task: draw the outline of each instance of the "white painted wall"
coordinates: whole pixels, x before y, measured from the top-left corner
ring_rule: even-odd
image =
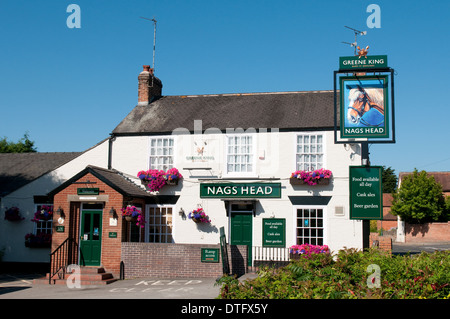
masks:
[[[350,165],[360,165],[361,161],[359,145],[350,145],[334,144],[334,131],[321,132],[325,135],[325,167],[333,172],[333,182],[328,186],[316,186],[296,188],[289,184],[289,177],[295,169],[296,132],[274,132],[257,133],[256,166],[256,174],[243,180],[230,179],[225,175],[226,145],[225,134],[191,134],[173,135],[175,139],[175,167],[179,169],[185,178],[178,186],[166,186],[158,193],[181,195],[174,209],[173,224],[173,237],[176,243],[195,243],[214,244],[219,242],[219,229],[224,226],[229,241],[229,219],[226,215],[224,202],[220,199],[201,199],[199,188],[200,182],[212,181],[217,182],[252,182],[259,178],[279,178],[270,182],[282,182],[282,199],[260,199],[257,214],[253,219],[253,246],[262,245],[262,219],[270,217],[286,218],[286,243],[288,247],[295,244],[295,210],[287,196],[333,196],[326,208],[326,244],[334,251],[347,247],[362,248],[362,221],[349,220],[349,189],[348,178]],[[149,136],[138,137],[117,137],[113,145],[113,168],[135,177],[138,171],[149,169]],[[178,213],[182,208],[186,215],[199,206],[203,207],[213,222],[209,225],[198,225]],[[192,162],[189,157],[197,154],[197,146],[206,144],[203,155],[210,159],[204,162]],[[344,216],[335,215],[335,206],[343,206]],[[198,168],[195,170],[186,170],[186,168]],[[201,170],[206,167],[212,170]],[[262,182],[270,180],[258,180]]]

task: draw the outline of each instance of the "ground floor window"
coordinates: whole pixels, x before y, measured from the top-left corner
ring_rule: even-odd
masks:
[[[301,207],[295,207],[296,226],[295,230],[296,236],[296,244],[300,245],[307,243],[313,245],[324,245],[325,222],[324,221],[324,208],[315,207],[311,208]]]
[[[34,234],[37,235],[51,235],[52,233],[53,219],[52,220],[53,209],[53,205],[49,204],[36,204],[35,207],[36,214],[35,215],[36,227],[35,225]]]
[[[147,205],[146,219],[147,223],[146,224],[145,238],[146,238],[145,242],[156,243],[173,243],[172,233],[173,229],[172,221],[173,211],[174,207],[170,205]]]

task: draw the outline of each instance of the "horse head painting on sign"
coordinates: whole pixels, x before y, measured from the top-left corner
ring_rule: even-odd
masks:
[[[364,88],[359,85],[357,87],[350,89],[348,97],[349,102],[348,106],[347,115],[347,119],[349,123],[356,125],[360,123],[364,125],[371,126],[377,126],[381,125],[384,121],[384,93],[383,88]],[[375,110],[378,111],[377,116],[377,120],[373,122],[363,118],[364,115],[369,112],[374,112]],[[382,119],[380,122],[380,118]]]

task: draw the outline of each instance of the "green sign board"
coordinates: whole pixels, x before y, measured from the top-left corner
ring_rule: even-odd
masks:
[[[350,219],[382,220],[383,216],[383,204],[382,181],[382,168],[378,166],[372,166],[368,167],[364,166],[350,166],[350,172],[349,177],[350,181]]]
[[[263,219],[263,247],[285,247],[286,240],[286,220],[284,219],[272,218]]]
[[[99,188],[78,188],[77,191],[77,195],[98,195],[99,193]]]
[[[362,70],[372,68],[388,68],[387,59],[387,55],[374,55],[372,56],[366,56],[368,57],[360,56],[362,57],[357,56],[353,56],[339,57],[339,70]]]
[[[56,232],[64,232],[65,228],[66,227],[62,226],[59,225],[55,227]]]
[[[203,198],[281,198],[281,183],[200,183],[200,197]]]
[[[107,237],[112,238],[117,238],[117,232],[109,232],[109,236]]]
[[[201,262],[205,262],[218,263],[219,261],[219,249],[217,248],[202,248],[201,251]]]

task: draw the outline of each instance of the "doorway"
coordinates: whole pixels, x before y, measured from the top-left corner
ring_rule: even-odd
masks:
[[[101,248],[102,220],[102,210],[84,209],[81,212],[80,242],[80,252],[84,260],[85,266],[100,266],[101,262]]]
[[[230,213],[229,211],[231,217],[230,234],[231,239],[230,242],[231,245],[248,245],[248,261],[247,259],[248,266],[252,266],[252,242],[253,230],[252,232],[253,224],[253,204],[231,204],[230,207]]]

